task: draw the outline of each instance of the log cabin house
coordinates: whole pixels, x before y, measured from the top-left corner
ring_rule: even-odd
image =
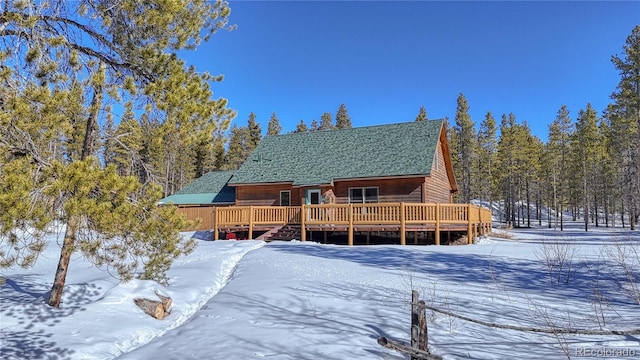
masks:
[[[468,204],[452,204],[452,196],[457,190],[443,120],[428,120],[357,128],[296,133],[265,137],[239,169],[233,172],[214,172],[207,174],[173,195],[163,199],[162,203],[175,203],[189,217],[202,217],[201,229],[212,229],[217,240],[222,232],[227,239],[241,232],[249,238],[268,239],[298,238],[302,240],[322,234],[326,243],[328,234],[346,234],[348,245],[354,244],[354,233],[364,234],[368,244],[371,234],[397,234],[401,244],[406,244],[406,233],[413,233],[415,244],[421,238],[440,245],[440,233],[465,232],[470,243],[474,235],[488,231],[491,225],[491,211]],[[232,193],[235,197],[231,205]]]

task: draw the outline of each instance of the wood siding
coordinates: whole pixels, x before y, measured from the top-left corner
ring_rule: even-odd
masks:
[[[382,203],[391,202],[406,202],[417,203],[422,202],[422,185],[424,182],[425,177],[417,177],[415,178],[379,179],[363,180],[335,181],[335,188],[334,192],[336,197],[336,203],[341,204],[345,204],[349,202],[349,188],[356,187],[378,187],[378,202]]]
[[[431,170],[431,176],[426,178],[425,189],[425,197],[424,202],[431,203],[446,203],[451,202],[451,188],[450,181],[446,166],[442,143],[439,141],[437,149],[437,166],[435,160]]]
[[[184,229],[189,231],[200,230],[211,230],[214,226],[214,219],[213,215],[215,211],[215,206],[193,206],[191,207],[178,207],[175,212],[179,213],[184,214],[187,219],[192,220],[199,220],[200,222],[197,226],[191,229]]]
[[[237,186],[236,189],[236,206],[279,206],[280,191],[286,190],[291,191],[291,205],[300,205],[300,193],[297,189],[293,189],[291,185],[283,184],[276,184],[272,185],[259,185]]]

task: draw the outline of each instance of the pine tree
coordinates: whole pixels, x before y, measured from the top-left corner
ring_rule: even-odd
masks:
[[[256,117],[255,113],[251,112],[248,118],[247,126],[249,133],[249,142],[248,144],[249,148],[249,152],[251,152],[257,147],[261,140],[262,136],[262,132],[260,124],[256,122]],[[273,117],[275,116],[275,112],[272,116]]]
[[[341,104],[336,114],[336,126],[334,126],[338,129],[343,129],[352,128],[352,124],[350,116],[348,114],[345,104]]]
[[[332,116],[330,113],[326,112],[322,114],[320,124],[318,128],[318,130],[331,130],[335,129],[333,122]]]
[[[300,133],[307,132],[308,130],[306,123],[305,124],[304,120],[300,120],[300,121],[296,127],[294,133]]]
[[[513,176],[515,177],[516,191],[515,199],[518,204],[515,209],[518,211],[515,214],[518,226],[525,224],[525,217],[527,227],[531,227],[531,196],[537,180],[536,175],[538,171],[539,146],[540,140],[535,137],[531,134],[531,130],[526,121],[521,124],[516,124],[514,115],[510,114],[510,121],[515,143],[514,153],[515,157],[515,167]],[[522,206],[522,201],[526,201],[526,206]]]
[[[615,227],[615,216],[610,216],[616,212],[616,205],[621,197],[619,178],[620,170],[616,161],[617,153],[613,142],[615,142],[607,114],[610,111],[606,110],[599,124],[599,133],[602,140],[599,157],[599,184],[601,187],[599,191],[604,197],[603,201],[605,226],[609,228],[610,224]]]
[[[185,3],[124,0],[106,10],[103,2],[71,2],[55,0],[44,6],[38,2],[24,1],[18,6],[2,3],[2,48],[13,50],[1,54],[0,93],[4,109],[0,117],[0,217],[0,242],[8,241],[14,251],[0,253],[1,266],[30,265],[43,247],[42,235],[52,221],[60,220],[66,223],[60,258],[49,299],[50,306],[59,307],[72,254],[79,253],[98,266],[110,268],[123,279],[128,280],[141,268],[141,277],[166,282],[166,272],[174,258],[193,249],[194,241],[183,241],[178,231],[188,225],[173,207],[155,206],[164,190],[152,182],[142,184],[136,176],[122,176],[114,165],[106,165],[97,157],[104,152],[105,141],[100,141],[101,125],[112,115],[110,108],[128,103],[145,104],[145,108],[136,108],[134,119],[158,124],[159,134],[166,137],[168,146],[164,170],[152,169],[158,177],[163,172],[178,182],[194,167],[193,161],[169,165],[170,158],[180,163],[192,151],[195,133],[222,127],[235,115],[226,105],[226,99],[212,100],[211,83],[222,79],[187,67],[177,54],[185,50],[194,49],[218,30],[226,28],[230,9],[225,2],[195,2]],[[155,161],[155,165],[163,164],[159,155]],[[112,142],[108,153],[115,152]]]
[[[620,190],[620,194],[619,199],[621,203],[619,209],[623,226],[625,225],[624,218],[627,213],[629,217],[629,224],[635,228],[634,213],[633,205],[636,188],[635,178],[638,170],[636,161],[637,151],[635,144],[635,138],[637,130],[637,125],[635,120],[626,115],[624,111],[614,104],[610,104],[607,109],[604,115],[608,122],[610,131],[608,139],[608,154],[614,161],[617,171],[617,186]]]
[[[427,119],[427,113],[426,108],[422,105],[419,110],[419,112],[415,120],[416,121],[426,121]]]
[[[270,136],[279,135],[282,130],[282,128],[279,122],[279,120],[275,112],[273,112],[270,119],[269,120],[267,130],[267,135]]]
[[[113,142],[111,159],[110,163],[114,165],[120,175],[127,176],[136,176],[140,182],[144,183],[147,177],[144,171],[144,164],[142,158],[145,146],[145,137],[140,123],[134,118],[134,114],[130,102],[127,106],[122,118],[115,131],[115,136],[109,140]]]
[[[528,140],[529,142],[527,150],[530,155],[530,161],[532,168],[527,170],[527,176],[531,182],[529,188],[535,203],[536,217],[539,226],[542,226],[542,212],[545,188],[544,187],[543,164],[545,153],[545,147],[543,141],[536,136],[529,134]],[[527,207],[528,215],[531,207]],[[529,197],[526,203],[530,203]],[[530,226],[530,222],[528,219],[528,223]]]
[[[575,149],[576,156],[574,163],[578,164],[579,170],[579,178],[581,182],[582,207],[583,211],[585,232],[588,230],[589,216],[591,203],[595,208],[595,217],[597,217],[597,202],[598,194],[596,193],[597,167],[599,148],[602,143],[599,134],[597,114],[589,102],[585,110],[580,110],[578,114],[574,133],[572,137],[573,141],[572,145]],[[593,199],[593,204],[590,200]]]
[[[631,229],[635,229],[636,224],[640,216],[640,25],[636,25],[627,39],[623,49],[623,57],[613,56],[612,61],[616,69],[620,72],[621,78],[616,90],[611,97],[615,101],[610,112],[616,146],[620,152],[620,158],[625,194],[629,208]]]
[[[226,170],[235,170],[239,168],[249,156],[251,153],[249,149],[251,140],[249,128],[245,127],[239,127],[235,125],[231,128],[231,132],[228,151],[226,155]]]
[[[500,138],[498,144],[499,177],[498,182],[502,198],[504,202],[504,209],[505,223],[510,227],[515,226],[515,208],[516,198],[515,194],[516,184],[516,172],[517,168],[516,159],[515,118],[512,114],[508,116],[504,113],[501,118],[500,131]]]
[[[496,122],[491,112],[487,112],[483,121],[480,125],[477,137],[478,149],[477,166],[478,170],[477,177],[478,180],[477,185],[480,198],[489,202],[490,207],[492,209],[494,180],[494,173],[493,169],[496,164],[497,141],[496,132],[497,134]]]
[[[468,112],[469,108],[467,101],[462,92],[457,99],[457,108],[455,118],[455,132],[457,135],[457,147],[454,154],[459,157],[459,172],[462,181],[461,186],[462,188],[461,201],[465,203],[470,203],[472,192],[472,169],[476,146],[475,125]]]
[[[309,131],[315,131],[319,130],[319,125],[316,119],[312,119],[312,120]]]
[[[213,146],[212,153],[213,160],[212,158],[213,165],[211,170],[223,170],[227,168],[226,155],[225,150],[225,146],[227,139],[223,134],[219,133],[214,136]]]
[[[563,214],[569,193],[568,184],[570,180],[569,175],[570,138],[573,131],[573,125],[566,105],[562,105],[555,119],[549,127],[549,149],[552,160],[556,165],[557,170],[557,182],[554,183],[556,187],[554,191],[555,196],[554,200],[554,209],[556,212],[556,226],[559,219],[560,222],[560,229],[564,230]]]

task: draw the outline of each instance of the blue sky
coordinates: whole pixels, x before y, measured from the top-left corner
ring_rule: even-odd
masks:
[[[250,111],[255,113],[264,130],[272,112],[276,112],[285,132],[292,131],[302,118],[308,124],[326,112],[335,113],[341,103],[345,103],[355,127],[414,120],[421,105],[426,107],[429,119],[449,116],[453,124],[458,94],[463,92],[470,106],[470,115],[477,125],[483,120],[487,111],[491,111],[498,122],[503,113],[514,113],[518,121],[527,120],[536,136],[546,140],[548,127],[562,104],[567,104],[573,117],[590,102],[598,112],[605,108],[620,78],[610,61],[612,55],[621,54],[626,38],[640,21],[640,2],[609,1],[605,2],[523,2],[501,1],[492,2],[372,1],[343,2],[269,1],[229,1],[232,11],[230,22],[237,25],[237,30],[219,32],[194,52],[186,54],[187,61],[201,71],[225,75],[224,81],[213,85],[214,96],[228,98],[230,107],[239,113],[234,122],[244,126]]]

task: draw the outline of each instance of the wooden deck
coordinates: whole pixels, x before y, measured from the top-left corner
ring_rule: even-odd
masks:
[[[353,245],[354,231],[399,231],[401,245],[406,245],[406,233],[413,231],[433,231],[435,235],[435,244],[440,245],[440,232],[448,230],[466,231],[468,242],[472,243],[474,237],[489,232],[491,228],[491,214],[490,210],[469,204],[388,203],[373,203],[371,204],[332,204],[293,206],[289,207],[279,206],[238,206],[210,208],[206,211],[198,210],[203,221],[214,233],[214,238],[218,241],[219,231],[232,231],[239,228],[248,232],[248,237],[253,239],[253,232],[277,226],[290,225],[299,225],[301,229],[301,240],[306,241],[306,231],[348,231],[348,244]]]

